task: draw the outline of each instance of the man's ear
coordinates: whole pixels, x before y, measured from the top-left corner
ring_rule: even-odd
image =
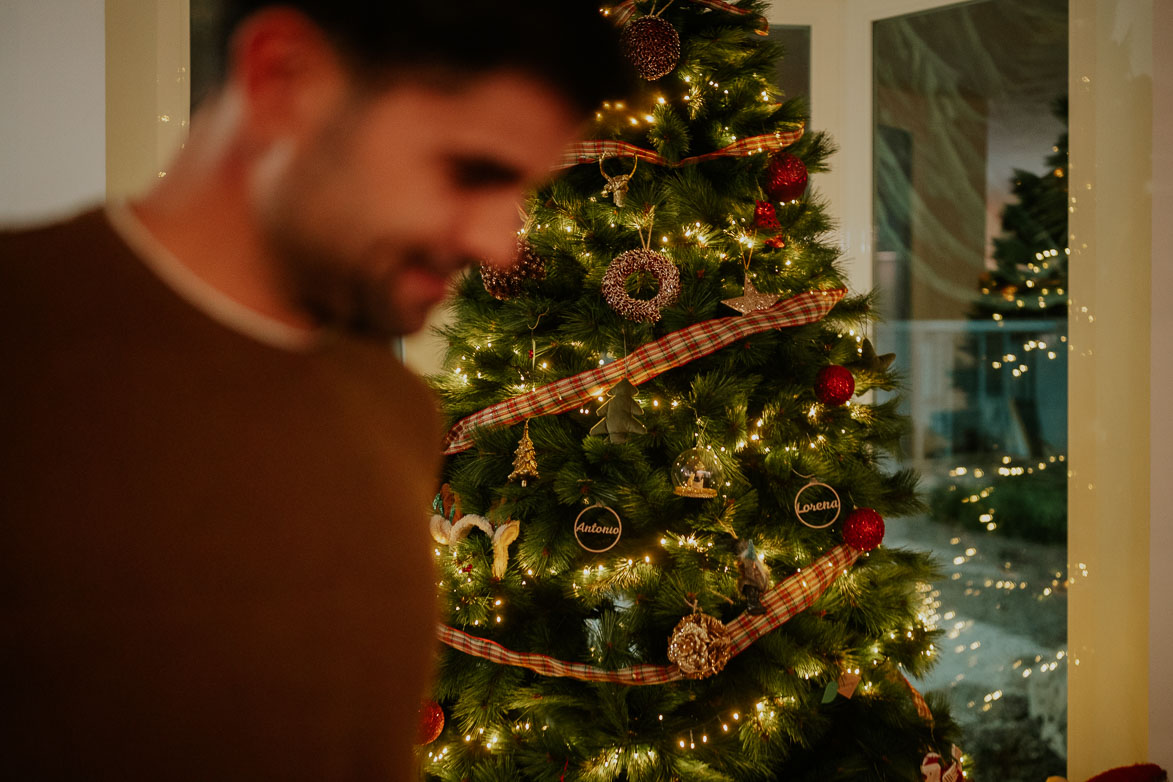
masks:
[[[333,112],[346,87],[347,78],[339,54],[324,32],[307,16],[291,8],[273,7],[259,11],[242,22],[230,41],[228,84],[242,97],[246,123],[258,141],[275,139],[312,131],[322,120]]]

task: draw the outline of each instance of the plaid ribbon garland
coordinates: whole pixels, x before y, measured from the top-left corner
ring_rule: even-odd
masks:
[[[741,652],[762,636],[779,627],[795,615],[809,607],[830,585],[834,580],[859,558],[861,552],[843,543],[830,550],[804,570],[800,570],[763,596],[761,602],[767,612],[759,615],[744,613],[726,626],[730,633],[734,655]]]
[[[610,9],[604,9],[604,15],[614,16],[613,21],[618,27],[624,25],[634,12],[636,0],[625,0],[618,5]],[[723,0],[691,0],[694,2],[712,9],[724,11],[740,15],[749,15],[750,11],[739,8]],[[767,18],[761,16],[757,16],[758,28],[754,31],[760,35],[767,35],[769,27]]]
[[[923,719],[931,723],[934,719],[931,710],[922,694],[916,688],[907,677],[901,673],[904,682],[911,694],[918,715]]]
[[[768,330],[820,321],[847,292],[841,289],[808,291],[753,313],[704,321],[674,332],[641,347],[627,356],[600,367],[543,386],[532,391],[490,406],[459,421],[450,430],[445,441],[445,456],[460,453],[472,447],[474,428],[509,426],[535,416],[557,414],[574,408],[625,378],[634,385],[638,385],[672,368],[681,366],[745,337]]]
[[[747,157],[754,154],[785,149],[800,139],[805,131],[805,123],[797,123],[793,129],[741,139],[719,150],[683,159],[675,163],[670,162],[660,154],[628,142],[612,140],[588,140],[577,142],[564,150],[561,162],[554,166],[552,170],[560,170],[584,163],[596,162],[604,155],[616,157],[635,157],[659,165],[677,167],[723,157]]]
[[[684,678],[675,666],[642,665],[615,670],[606,670],[579,663],[569,663],[539,654],[514,652],[491,640],[469,634],[441,623],[438,627],[438,638],[447,645],[467,654],[485,659],[498,664],[528,668],[546,676],[565,677],[594,682],[610,682],[634,685],[649,685],[664,684]]]
[[[726,626],[730,636],[733,656],[740,653],[765,634],[779,627],[796,614],[811,606],[838,576],[859,558],[861,552],[845,544],[840,544],[826,553],[808,568],[795,573],[766,594],[761,601],[766,610],[764,615],[751,615],[744,613]],[[646,664],[614,670],[607,670],[580,663],[570,663],[539,654],[514,652],[491,640],[469,634],[441,623],[438,628],[439,640],[462,652],[500,664],[528,668],[546,676],[565,677],[594,682],[607,682],[634,685],[657,685],[684,679],[678,667]]]

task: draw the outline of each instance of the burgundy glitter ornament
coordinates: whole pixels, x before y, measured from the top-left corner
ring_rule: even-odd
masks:
[[[766,174],[766,181],[763,185],[763,189],[774,201],[788,202],[801,198],[806,189],[808,181],[808,173],[805,165],[800,159],[789,153],[779,153],[772,157],[768,166]]]
[[[633,249],[619,255],[609,265],[602,281],[602,293],[608,304],[625,318],[638,322],[655,322],[660,319],[662,308],[675,302],[680,292],[679,271],[675,265],[664,256],[647,249]],[[658,281],[660,289],[652,299],[642,300],[632,298],[626,291],[626,281],[629,276],[642,271],[650,272]]]
[[[534,253],[532,249],[524,239],[518,239],[516,257],[512,265],[504,268],[490,264],[481,264],[480,273],[485,289],[495,298],[502,301],[519,296],[523,282],[528,279],[539,280],[546,278],[545,262]]]
[[[435,700],[426,700],[421,703],[418,716],[419,720],[416,741],[416,745],[425,745],[434,741],[442,732],[445,722],[445,716],[442,708]]]
[[[858,550],[866,552],[874,549],[881,544],[885,529],[883,518],[873,508],[856,508],[846,518],[843,525],[843,538],[845,543]]]
[[[781,225],[777,217],[776,210],[772,202],[757,200],[754,213],[754,223],[755,227],[765,230],[779,230]]]
[[[653,81],[671,73],[676,67],[681,51],[679,35],[671,24],[657,16],[645,16],[633,21],[624,28],[620,42],[625,55],[635,68],[638,74],[646,80]]]
[[[826,405],[833,406],[840,405],[848,401],[855,391],[855,384],[852,372],[845,367],[837,365],[828,365],[819,371],[815,384],[815,393],[820,402]]]

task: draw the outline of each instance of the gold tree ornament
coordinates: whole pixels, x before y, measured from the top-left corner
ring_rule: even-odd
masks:
[[[514,469],[508,477],[508,481],[520,480],[521,486],[526,488],[528,479],[538,479],[539,475],[534,445],[530,437],[527,420],[524,425],[523,434],[515,454],[513,465]]]

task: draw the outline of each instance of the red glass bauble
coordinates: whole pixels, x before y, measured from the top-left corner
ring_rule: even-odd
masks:
[[[845,519],[843,527],[843,537],[845,542],[854,548],[864,552],[872,550],[880,545],[883,538],[885,527],[883,519],[878,512],[871,508],[856,508]]]
[[[800,159],[789,153],[781,153],[772,157],[766,172],[766,180],[762,188],[774,201],[788,202],[801,198],[806,189],[808,181],[808,173],[805,165]]]
[[[756,200],[754,215],[754,223],[755,227],[765,230],[777,230],[781,228],[774,205],[768,201]]]
[[[841,405],[849,400],[855,391],[855,383],[852,373],[845,367],[837,365],[829,365],[820,370],[816,378],[815,389],[816,396],[823,404],[831,406]]]
[[[444,712],[441,706],[434,700],[427,700],[422,702],[419,711],[419,720],[416,743],[420,745],[425,745],[434,741],[442,732],[445,722]]]

